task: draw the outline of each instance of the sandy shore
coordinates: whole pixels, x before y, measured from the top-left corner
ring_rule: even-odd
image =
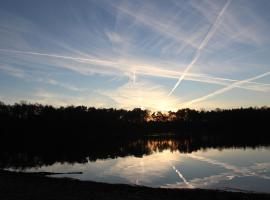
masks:
[[[200,199],[204,200],[216,199],[220,200],[231,199],[229,200],[238,199],[254,199],[263,200],[270,199],[270,194],[240,193],[242,192],[229,192],[212,190],[190,189],[166,189],[143,187],[118,184],[110,184],[87,181],[82,181],[64,178],[53,178],[44,176],[44,174],[32,174],[0,171],[0,199],[7,200],[17,199],[22,200],[38,199],[43,200],[47,199],[51,200],[62,199],[68,200],[87,199],[96,199],[100,200],[111,199],[121,199],[125,200],[134,199],[152,199],[156,200],[161,199],[180,199],[185,200]]]

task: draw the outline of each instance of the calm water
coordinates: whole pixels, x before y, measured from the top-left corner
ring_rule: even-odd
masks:
[[[88,180],[111,183],[121,183],[142,185],[154,187],[179,188],[206,188],[230,190],[243,190],[270,193],[270,147],[246,148],[227,148],[223,149],[209,148],[203,150],[199,150],[191,153],[182,153],[178,150],[169,149],[168,142],[163,146],[162,150],[150,145],[151,153],[135,157],[134,155],[104,159],[98,159],[94,161],[87,160],[83,163],[77,163],[55,162],[54,164],[40,167],[31,167],[24,170],[29,171],[66,172],[84,172],[80,174],[53,175],[57,177],[70,177],[82,180]]]

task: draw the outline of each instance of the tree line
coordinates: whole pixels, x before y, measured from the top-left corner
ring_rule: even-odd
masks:
[[[132,136],[143,135],[153,133],[167,133],[172,132],[176,134],[185,134],[196,131],[204,132],[219,131],[268,131],[268,125],[270,121],[270,107],[252,108],[224,109],[217,109],[208,111],[204,110],[195,110],[187,108],[179,110],[175,112],[170,111],[165,113],[159,112],[153,112],[136,108],[129,110],[109,108],[110,109],[80,106],[54,107],[50,105],[32,104],[24,102],[7,105],[0,101],[0,117],[2,133],[11,134],[20,134],[28,132],[29,134],[35,132],[37,136],[39,132],[63,134],[63,138],[68,137],[67,132],[76,132],[77,137],[86,134],[87,137],[96,136],[125,135]]]

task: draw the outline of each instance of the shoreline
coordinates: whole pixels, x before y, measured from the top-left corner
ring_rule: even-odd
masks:
[[[55,178],[46,176],[46,173],[34,173],[13,172],[4,170],[0,170],[0,199],[18,199],[22,200],[31,199],[53,199],[64,199],[68,200],[79,199],[96,199],[100,200],[111,199],[121,199],[125,200],[134,199],[179,199],[218,199],[222,200],[229,199],[258,199],[262,200],[270,199],[270,194],[263,193],[245,192],[235,192],[218,190],[196,189],[178,189],[158,188],[154,188],[142,186],[121,184],[116,184],[102,183],[90,181],[84,181],[68,178]]]

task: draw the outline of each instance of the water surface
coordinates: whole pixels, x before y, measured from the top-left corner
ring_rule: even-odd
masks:
[[[176,144],[169,141],[162,143],[160,140],[157,145],[154,141],[147,142],[148,147],[151,151],[146,154],[117,156],[110,158],[93,160],[86,157],[84,162],[56,162],[50,165],[44,165],[33,167],[28,167],[23,170],[27,171],[68,172],[82,172],[82,174],[69,174],[53,175],[56,177],[69,177],[83,180],[87,180],[111,183],[120,183],[141,185],[153,187],[180,188],[205,188],[229,190],[239,190],[261,192],[265,192],[270,193],[270,147],[265,146],[261,147],[248,147],[206,148],[191,152],[179,150],[179,146],[175,148],[171,146]]]

